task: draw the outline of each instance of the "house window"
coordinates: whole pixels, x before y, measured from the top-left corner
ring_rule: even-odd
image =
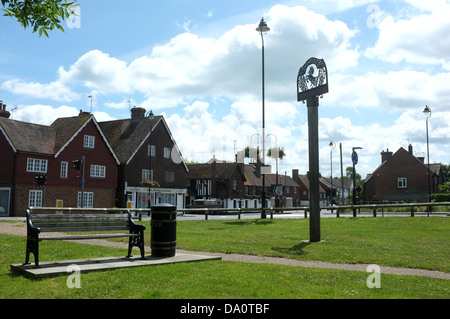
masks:
[[[142,172],[142,180],[153,180],[153,170],[145,169],[143,169]]]
[[[166,194],[168,193],[164,193],[160,194],[159,202],[161,203],[165,203],[173,205],[176,205],[176,194],[170,194],[172,193]]]
[[[106,166],[100,165],[91,165],[90,172],[90,176],[96,178],[105,178],[106,170]]]
[[[67,178],[67,174],[68,162],[62,161],[61,163],[60,174],[60,178]]]
[[[84,147],[87,148],[94,148],[95,141],[95,137],[93,136],[85,135],[84,138]]]
[[[289,194],[290,192],[289,186],[288,188],[286,185],[286,194]]]
[[[164,158],[166,159],[170,159],[171,151],[171,149],[166,147],[164,147]]]
[[[294,194],[297,194],[297,187],[293,187],[294,191]]]
[[[148,145],[148,156],[155,157],[155,145]]]
[[[33,172],[46,173],[47,171],[47,165],[48,161],[43,159],[38,159],[28,158],[27,161],[27,172]]]
[[[42,207],[42,190],[30,190],[29,193],[29,207]]]
[[[248,195],[249,194],[249,190],[248,186],[245,186],[245,195]]]
[[[172,184],[170,183],[174,183],[174,172],[166,171],[165,174],[165,183]]]
[[[83,208],[93,208],[93,201],[94,193],[92,192],[85,192],[83,193],[84,197],[83,204]],[[77,208],[78,207],[82,207],[81,204],[81,200],[82,192],[78,192]]]
[[[403,178],[398,178],[398,188],[406,188],[407,186],[407,178],[401,177]]]
[[[0,215],[9,215],[10,197],[11,188],[4,188],[0,187]]]
[[[234,191],[237,190],[237,181],[235,178],[233,181],[233,189]]]

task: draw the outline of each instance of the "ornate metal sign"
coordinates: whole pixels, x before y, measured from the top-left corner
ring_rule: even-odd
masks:
[[[328,92],[328,75],[326,65],[323,59],[319,59],[312,57],[306,61],[306,62],[299,70],[297,80],[297,85],[298,101],[303,101],[308,99],[309,97],[318,96]]]

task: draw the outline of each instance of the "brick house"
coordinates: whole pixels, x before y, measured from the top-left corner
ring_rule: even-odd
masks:
[[[75,207],[113,207],[117,182],[117,170],[119,161],[103,134],[93,115],[80,112],[80,116],[65,118],[59,118],[49,126],[35,124],[13,120],[6,117],[0,117],[0,147],[2,151],[0,155],[1,168],[0,173],[0,196],[1,202],[0,215],[5,216],[25,216],[25,212],[28,207],[56,206]],[[84,202],[82,196],[80,180],[81,173],[72,168],[72,161],[85,157],[85,167]],[[46,186],[36,186],[36,175],[46,175]]]
[[[308,178],[303,176],[299,176],[299,172],[298,169],[293,169],[292,172],[292,177],[295,182],[299,185],[298,194],[298,205],[295,206],[308,206],[310,201],[310,191],[309,180]],[[319,185],[319,197],[320,203],[319,201],[320,206],[325,206],[328,204],[326,200],[326,192],[320,184]]]
[[[188,203],[191,205],[194,204],[194,200],[203,199],[213,199],[217,200],[214,204],[214,206],[222,208],[235,207],[239,207],[240,201],[244,199],[244,185],[246,181],[244,170],[244,164],[240,163],[217,161],[215,159],[204,164],[195,164],[189,165],[189,171],[187,175],[187,183],[189,199]]]
[[[261,208],[262,177],[259,173],[260,163],[247,164],[241,163],[220,161],[214,158],[208,162],[209,163],[189,165],[189,172],[187,176],[188,182],[188,191],[191,203],[195,199],[215,199],[221,208]],[[282,203],[283,206],[291,207],[300,202],[300,197],[299,186],[290,176],[278,175],[278,184],[282,186],[283,190]],[[266,195],[266,207],[273,207],[275,204],[275,195],[273,192],[273,187],[276,183],[276,174],[266,174],[266,178],[265,185],[268,191]]]
[[[424,157],[415,157],[413,154],[413,147],[409,144],[408,151],[401,147],[394,154],[388,150],[381,152],[381,165],[371,174],[366,179],[364,184],[365,200],[368,202],[381,201],[426,201],[428,198],[428,165],[424,163]],[[438,185],[443,184],[443,180],[441,171],[440,164],[430,164],[430,187],[432,193],[438,191]]]
[[[134,208],[149,208],[149,194],[152,205],[163,202],[175,205],[179,208],[184,208],[186,195],[186,174],[188,170],[175,141],[163,116],[155,116],[151,121],[146,115],[146,110],[135,106],[131,111],[131,118],[120,120],[102,122],[98,123],[119,160],[117,192],[116,193],[116,207],[126,207],[128,201]],[[150,189],[140,184],[144,180],[153,180],[158,182],[160,187]]]

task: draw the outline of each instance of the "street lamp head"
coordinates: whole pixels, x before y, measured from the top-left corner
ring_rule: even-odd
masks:
[[[336,145],[333,141],[330,141],[329,146],[329,148],[330,146],[333,150]]]
[[[149,111],[148,115],[147,115],[150,120],[153,120],[154,119],[154,115],[152,111],[153,110]]]
[[[262,34],[266,34],[269,30],[270,32],[270,28],[266,25],[268,24],[264,21],[264,18],[261,18],[261,20],[259,24],[258,28],[256,28],[256,31],[260,32]]]
[[[423,113],[428,117],[431,116],[431,111],[430,107],[426,106],[424,110],[423,109]]]

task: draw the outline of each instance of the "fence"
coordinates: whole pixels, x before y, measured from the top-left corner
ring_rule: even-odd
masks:
[[[360,211],[362,209],[367,209],[373,213],[373,217],[377,217],[377,212],[381,212],[382,218],[386,214],[407,214],[413,217],[419,212],[415,211],[417,207],[427,207],[427,211],[422,214],[433,215],[439,215],[448,216],[450,213],[432,212],[431,207],[442,206],[450,206],[450,202],[432,202],[430,203],[412,203],[390,204],[375,204],[353,205],[329,206],[322,206],[320,210],[327,210],[336,211],[336,217],[338,218],[343,214],[345,210],[349,210],[353,211],[353,217],[357,217],[356,210]],[[205,215],[205,220],[207,220],[209,215],[224,213],[232,213],[237,214],[239,220],[241,218],[241,214],[246,213],[250,213],[261,214],[263,210],[269,213],[272,220],[273,218],[273,214],[276,213],[290,212],[294,211],[296,212],[303,211],[304,215],[304,218],[308,218],[309,207],[303,206],[302,207],[280,208],[203,208],[181,209],[177,210],[184,213],[203,214]],[[390,208],[409,208],[409,212],[391,212],[385,211]]]
[[[392,214],[407,214],[413,217],[420,212],[414,211],[419,207],[427,207],[427,211],[419,214],[450,216],[450,212],[432,212],[432,207],[441,206],[450,206],[450,202],[432,202],[428,203],[412,203],[390,204],[374,204],[352,205],[330,206],[323,206],[320,210],[327,210],[336,211],[336,217],[339,218],[347,210],[353,211],[353,217],[357,216],[356,211],[363,209],[371,211],[374,217],[377,217],[377,213],[381,211],[381,216]],[[241,214],[248,213],[261,214],[263,210],[270,214],[270,218],[273,219],[273,213],[304,212],[304,218],[308,218],[309,207],[303,206],[302,207],[280,208],[204,208],[178,209],[176,212],[198,214],[205,215],[205,220],[207,220],[209,215],[225,213],[237,214],[238,219],[241,219]],[[150,214],[151,209],[147,208],[81,208],[59,207],[34,207],[30,210],[47,211],[54,211],[58,212],[62,211],[71,212],[84,211],[110,213],[128,211],[133,212],[139,216],[140,221],[143,214]],[[390,208],[409,208],[409,212],[391,212],[385,211]]]

